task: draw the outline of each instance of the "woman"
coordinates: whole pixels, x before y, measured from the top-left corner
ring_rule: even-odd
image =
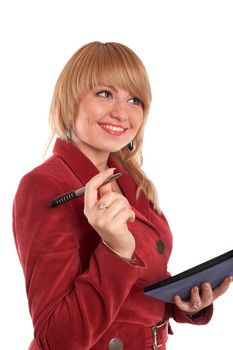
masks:
[[[141,150],[143,134],[151,99],[150,86],[145,68],[135,53],[122,44],[93,42],[80,48],[65,66],[56,84],[51,107],[50,120],[53,134],[58,136],[51,157],[22,178],[14,203],[14,232],[16,245],[25,276],[30,310],[35,332],[30,349],[59,350],[79,350],[165,349],[168,330],[172,333],[168,323],[169,318],[198,325],[208,323],[212,314],[212,302],[228,288],[231,280],[226,278],[219,288],[213,291],[208,283],[203,286],[201,295],[195,285],[191,292],[190,300],[182,301],[178,295],[174,297],[174,304],[168,304],[144,295],[143,288],[168,277],[167,264],[171,252],[172,238],[167,222],[159,207],[155,188],[141,169]],[[85,195],[54,208],[49,207],[50,201],[61,194],[85,186]],[[100,186],[114,171],[122,173],[119,180]]]

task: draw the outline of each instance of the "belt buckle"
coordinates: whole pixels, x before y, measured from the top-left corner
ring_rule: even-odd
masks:
[[[159,349],[162,345],[163,344],[158,344],[157,341],[157,330],[162,328],[166,326],[167,326],[168,322],[169,321],[165,321],[163,322],[153,326],[152,326],[151,330],[152,328],[153,340],[153,348],[154,350]]]

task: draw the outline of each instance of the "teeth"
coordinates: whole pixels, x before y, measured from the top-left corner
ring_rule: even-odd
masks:
[[[110,125],[106,125],[102,124],[103,127],[114,131],[124,131],[124,128],[114,126]]]

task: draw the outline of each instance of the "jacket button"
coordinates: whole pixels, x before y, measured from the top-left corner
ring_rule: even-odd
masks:
[[[113,338],[109,343],[109,350],[122,350],[124,349],[124,345],[123,341],[119,338]]]
[[[165,246],[164,242],[162,240],[158,240],[156,243],[156,245],[157,249],[160,254],[164,254]]]

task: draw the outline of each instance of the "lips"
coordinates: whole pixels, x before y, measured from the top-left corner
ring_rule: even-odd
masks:
[[[112,135],[119,136],[120,136],[126,132],[127,128],[121,127],[123,126],[107,123],[98,123],[99,126],[106,132]]]

